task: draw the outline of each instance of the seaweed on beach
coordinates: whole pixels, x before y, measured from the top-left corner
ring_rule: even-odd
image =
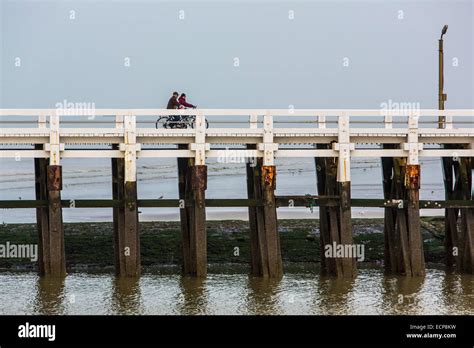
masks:
[[[68,270],[85,269],[113,270],[114,261],[113,240],[113,225],[110,221],[98,223],[65,223],[65,249]],[[229,263],[248,264],[250,260],[250,243],[248,222],[239,220],[207,221],[208,251],[208,263],[213,264]],[[168,265],[179,265],[182,261],[180,222],[160,222],[140,222],[141,260],[143,266]],[[320,262],[319,220],[301,219],[299,220],[278,220],[282,258],[284,262]],[[365,262],[382,263],[384,256],[383,219],[353,219],[354,241],[365,245]],[[444,255],[442,234],[443,228],[443,218],[423,218],[422,229],[426,262],[442,262]],[[35,224],[5,224],[0,226],[0,243],[36,244],[38,240]],[[27,259],[12,259],[0,258],[0,269],[27,270],[36,269],[36,264]]]

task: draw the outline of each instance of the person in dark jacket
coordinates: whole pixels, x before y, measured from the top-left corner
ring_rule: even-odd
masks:
[[[178,98],[179,94],[179,93],[175,91],[172,95],[168,102],[167,107],[167,109],[176,109],[183,108],[179,102]],[[168,119],[169,119],[171,127],[172,128],[178,128],[181,117],[176,115],[170,115]]]
[[[170,98],[167,105],[167,109],[176,109],[180,108],[180,104],[178,98],[179,93],[175,91],[171,97]]]
[[[186,99],[186,94],[184,93],[182,93],[178,100],[179,104],[185,107],[190,108],[195,108],[198,107],[194,105],[187,102]]]

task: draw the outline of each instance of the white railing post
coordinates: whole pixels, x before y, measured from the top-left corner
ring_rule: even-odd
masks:
[[[274,166],[274,156],[275,152],[278,148],[278,144],[273,143],[273,116],[266,111],[263,118],[263,126],[264,130],[263,137],[263,143],[258,144],[258,150],[263,152],[263,166]]]
[[[418,142],[418,131],[419,133],[418,125],[418,121],[420,116],[416,115],[411,112],[408,119],[408,127],[407,142],[403,144],[403,149],[408,152],[408,157],[407,164],[412,165],[419,165],[419,151],[423,149],[423,144]]]
[[[116,115],[115,118],[115,130],[121,134],[121,137],[125,137],[124,131],[124,115]],[[119,143],[118,147],[114,146],[113,145],[112,149],[117,149],[119,150],[121,154],[121,158],[125,158],[125,144],[125,138],[124,138],[122,142]]]
[[[60,117],[58,113],[53,113],[49,115],[50,119],[50,135],[49,144],[46,143],[45,150],[50,152],[50,165],[60,165],[60,153],[64,148],[64,144],[60,144]]]
[[[191,144],[190,149],[195,152],[195,165],[205,165],[206,155],[206,151],[210,151],[210,144],[206,144],[206,126],[205,117],[199,109],[196,114],[195,129],[195,142]]]
[[[453,116],[449,115],[446,115],[445,118],[445,129],[453,129]]]
[[[115,118],[115,128],[118,130],[123,130],[124,126],[124,116],[122,115],[116,115]]]
[[[137,151],[141,150],[141,145],[136,143],[136,116],[128,114],[124,116],[124,143],[119,144],[119,149],[124,152],[125,178],[125,182],[136,182],[136,165]]]
[[[324,115],[319,115],[318,118],[318,128],[322,129],[326,128],[326,116]]]
[[[45,129],[46,127],[46,115],[42,114],[41,113],[38,117],[38,128],[41,129]]]
[[[333,149],[339,151],[338,160],[337,182],[350,182],[350,163],[351,151],[355,148],[354,144],[350,142],[350,126],[349,117],[344,112],[338,119],[338,142],[333,145]]]
[[[389,113],[384,116],[384,124],[386,129],[392,129],[393,127],[393,117],[390,113],[390,111],[387,112]]]
[[[258,116],[257,114],[253,114],[249,116],[249,119],[250,129],[254,129],[258,128],[258,123],[257,125],[258,120]]]

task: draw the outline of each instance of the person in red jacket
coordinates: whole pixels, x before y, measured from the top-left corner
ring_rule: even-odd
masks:
[[[188,108],[195,108],[198,107],[194,105],[187,102],[186,99],[186,94],[184,93],[182,93],[178,100],[180,105],[181,105]]]

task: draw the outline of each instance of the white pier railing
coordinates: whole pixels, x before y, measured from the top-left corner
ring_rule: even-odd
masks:
[[[393,110],[307,109],[303,110],[281,109],[199,109],[177,110],[155,109],[100,109],[81,111],[46,109],[0,109],[0,157],[37,157],[50,158],[50,164],[59,164],[61,158],[116,157],[128,158],[133,164],[136,158],[147,157],[194,157],[197,164],[204,164],[207,158],[222,156],[222,145],[233,149],[233,153],[244,156],[263,157],[264,165],[272,165],[275,157],[337,157],[349,176],[350,157],[407,157],[408,164],[417,164],[420,157],[474,157],[474,109],[443,110],[423,110],[401,111]],[[178,129],[155,129],[156,117],[169,115],[195,115],[194,128]],[[157,144],[188,144],[188,149],[151,146]],[[464,148],[453,150],[431,145],[438,144],[461,144]],[[97,144],[116,144],[118,148],[97,150]],[[367,144],[396,144],[395,148],[368,147]],[[314,144],[333,144],[329,149],[316,149]],[[438,128],[438,116],[443,116],[445,121],[443,130]],[[241,146],[254,144],[256,149],[246,149]],[[206,128],[206,118],[211,126]],[[73,145],[82,145],[80,149]]]

